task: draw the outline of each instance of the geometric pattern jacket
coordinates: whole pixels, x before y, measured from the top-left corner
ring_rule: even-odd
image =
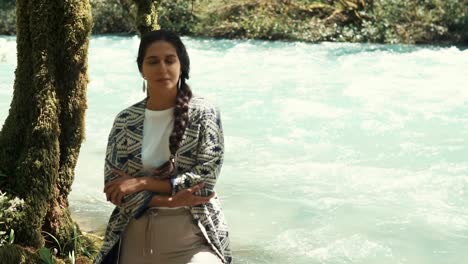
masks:
[[[189,120],[180,145],[175,155],[175,166],[177,171],[171,180],[173,195],[180,190],[188,188],[204,181],[204,187],[195,194],[208,197],[213,191],[223,162],[224,147],[222,127],[218,109],[206,100],[199,97],[193,97],[189,104]],[[111,170],[111,165],[123,171],[134,177],[140,177],[139,173],[142,169],[141,153],[142,145],[144,116],[147,99],[145,99],[121,111],[116,117],[108,139],[104,172],[105,184],[116,177]],[[110,251],[119,250],[121,236],[128,223],[133,217],[138,218],[143,215],[155,193],[148,191],[142,191],[125,196],[121,205],[115,207],[109,219],[102,247],[95,260],[94,264],[109,263]],[[215,196],[208,203],[191,207],[190,211],[195,223],[199,226],[215,253],[227,264],[232,263],[232,259],[227,225],[221,207],[219,198]]]

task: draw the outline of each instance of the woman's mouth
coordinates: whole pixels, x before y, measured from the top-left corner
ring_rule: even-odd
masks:
[[[170,79],[168,78],[164,78],[162,79],[158,79],[157,82],[161,82],[170,81]]]

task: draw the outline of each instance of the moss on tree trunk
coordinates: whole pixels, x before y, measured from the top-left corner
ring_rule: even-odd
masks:
[[[0,188],[25,200],[24,217],[13,226],[16,234],[15,244],[28,247],[39,248],[45,245],[43,231],[47,231],[58,239],[62,246],[69,245],[73,235],[73,222],[70,216],[67,199],[74,176],[74,170],[84,134],[84,113],[86,109],[87,53],[91,23],[90,5],[88,0],[17,0],[17,67],[15,74],[14,92],[9,114],[0,133],[0,167],[7,178]],[[54,242],[47,246],[57,247]],[[65,254],[69,248],[64,248]]]
[[[24,264],[37,263],[41,263],[41,262],[38,256],[34,251],[15,245],[6,245],[0,248],[1,263],[16,264]]]
[[[137,25],[136,25],[140,35],[146,33],[150,31],[159,29],[159,26],[157,22],[157,12],[155,0],[133,0],[137,8],[137,16],[136,21]]]

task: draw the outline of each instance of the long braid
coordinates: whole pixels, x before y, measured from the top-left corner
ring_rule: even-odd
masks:
[[[171,156],[175,156],[175,154],[180,145],[185,129],[188,124],[189,118],[188,114],[189,108],[189,102],[192,97],[192,92],[189,86],[185,82],[185,80],[181,77],[181,88],[178,92],[176,99],[176,102],[174,110],[174,127],[169,139],[169,145]]]
[[[189,102],[192,97],[192,92],[189,86],[184,82],[186,81],[182,79],[181,89],[177,92],[176,101],[174,108],[174,125],[173,130],[169,138],[169,147],[171,155],[168,161],[163,164],[153,171],[154,175],[163,179],[167,179],[171,177],[176,170],[175,165],[175,154],[180,145],[184,133],[189,120],[188,116],[189,106]]]
[[[165,179],[170,178],[175,171],[175,154],[180,145],[185,129],[188,124],[188,120],[189,102],[192,97],[192,92],[189,86],[185,82],[185,80],[182,80],[181,88],[178,92],[176,98],[176,103],[174,107],[174,125],[173,130],[169,138],[169,147],[171,154],[171,158],[155,170],[157,171],[156,175],[161,178]]]

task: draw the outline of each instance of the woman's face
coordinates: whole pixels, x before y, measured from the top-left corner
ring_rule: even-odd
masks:
[[[175,49],[173,45],[166,41],[161,40],[153,43],[147,48],[145,56],[143,60],[142,69],[142,75],[147,80],[149,89],[156,91],[160,91],[176,89],[177,83],[181,74],[181,69],[180,62]]]

